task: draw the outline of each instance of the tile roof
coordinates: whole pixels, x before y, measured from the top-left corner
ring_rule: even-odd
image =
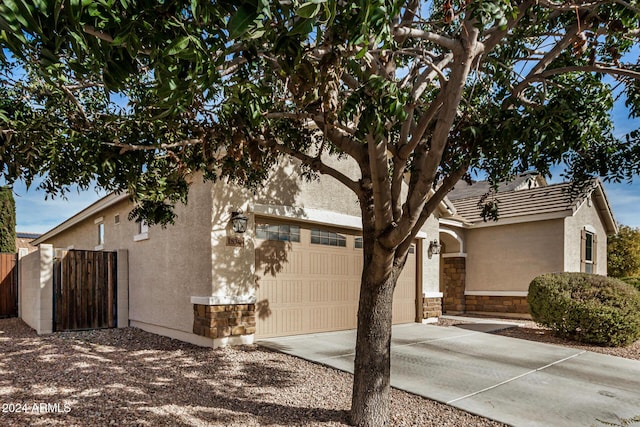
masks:
[[[498,202],[499,218],[503,219],[523,216],[564,212],[573,213],[584,198],[584,193],[576,194],[571,192],[572,183],[563,183],[515,191],[499,191],[495,197]],[[481,195],[476,195],[469,197],[452,200],[458,214],[471,223],[483,222],[479,203]]]
[[[41,234],[36,233],[20,232],[16,232],[16,237],[19,238],[24,239],[33,240],[41,236]]]
[[[460,199],[475,197],[479,198],[490,191],[490,185],[488,181],[475,181],[471,185],[461,179],[456,185],[447,195],[448,199],[452,201]],[[541,185],[546,185],[546,183],[542,177],[541,178],[537,172],[529,172],[517,176],[511,181],[507,181],[499,183],[499,193],[517,190],[523,188],[527,188],[526,184],[528,183],[532,184],[537,180],[542,180]]]

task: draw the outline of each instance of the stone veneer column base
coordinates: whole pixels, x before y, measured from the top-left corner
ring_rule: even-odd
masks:
[[[465,304],[466,257],[448,257],[443,259],[442,281],[444,286],[444,312],[465,312]]]
[[[256,329],[255,310],[255,304],[236,304],[210,305],[194,304],[194,315],[193,334],[215,339],[218,338],[237,337],[254,334]]]
[[[506,313],[528,315],[529,313],[528,305],[526,296],[495,296],[473,295],[466,295],[465,298],[466,308],[466,312],[470,313],[474,312],[483,313]]]
[[[438,317],[442,315],[442,297],[422,297],[422,303],[423,311],[422,316],[423,322],[436,322]]]

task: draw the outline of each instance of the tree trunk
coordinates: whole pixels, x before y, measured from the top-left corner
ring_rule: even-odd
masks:
[[[390,411],[390,343],[391,337],[393,292],[402,266],[393,266],[393,253],[380,254],[383,250],[376,246],[374,256],[368,256],[365,249],[363,271],[359,299],[357,336],[351,414],[351,421],[355,426],[377,427],[389,425]]]

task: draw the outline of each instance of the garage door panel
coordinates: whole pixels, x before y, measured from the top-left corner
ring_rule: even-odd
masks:
[[[330,300],[330,296],[326,290],[328,287],[329,282],[325,280],[312,280],[309,282],[310,296],[310,301],[313,303],[325,303]]]
[[[318,252],[312,252],[307,254],[309,258],[309,263],[310,267],[308,273],[316,275],[324,275],[329,274],[330,257],[329,254]]]
[[[300,228],[300,243],[287,244],[286,261],[275,276],[263,273],[264,268],[256,270],[260,276],[257,298],[259,306],[269,308],[261,311],[268,314],[258,316],[256,334],[260,337],[281,336],[356,328],[359,289],[363,263],[362,250],[354,248],[354,237],[341,233],[346,239],[346,247],[310,244],[310,230]],[[399,279],[394,296],[393,323],[406,323],[415,321],[415,308],[416,288],[415,284],[416,268],[415,254],[410,254],[405,270]],[[283,242],[257,241],[256,264],[284,259],[280,250]]]
[[[350,272],[349,265],[349,259],[343,255],[333,254],[331,257],[331,267],[330,271],[332,275],[345,276],[349,276]]]

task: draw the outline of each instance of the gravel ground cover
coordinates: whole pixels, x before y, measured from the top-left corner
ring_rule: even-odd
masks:
[[[519,327],[505,329],[493,332],[494,334],[506,336],[515,338],[541,342],[575,348],[615,356],[636,360],[640,360],[640,340],[626,347],[605,347],[580,343],[575,341],[565,339],[557,336],[549,329],[542,326],[531,320],[521,320],[505,318],[496,319],[498,320],[511,321],[519,324]],[[451,319],[439,319],[438,326],[454,326],[459,324],[470,323],[468,322]],[[465,314],[464,317],[473,317],[473,316]],[[486,319],[486,317],[476,316],[480,318]]]
[[[117,426],[318,425],[347,425],[352,383],[351,375],[256,346],[246,346],[211,350],[155,335],[133,328],[61,333],[39,336],[19,319],[0,319],[0,426]],[[504,426],[499,423],[429,400],[394,389],[392,393],[392,426]]]

